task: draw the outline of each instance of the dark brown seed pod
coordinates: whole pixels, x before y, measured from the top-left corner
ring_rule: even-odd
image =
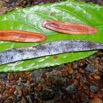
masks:
[[[0,30],[0,40],[5,41],[10,41],[23,42],[41,42],[46,40],[46,36],[42,34],[33,32],[29,32],[20,30]]]
[[[97,29],[91,26],[89,26],[82,24],[78,24],[66,22],[62,22],[53,20],[47,20],[43,22],[43,27],[44,27],[48,29],[63,33],[70,34],[93,34],[97,33]]]

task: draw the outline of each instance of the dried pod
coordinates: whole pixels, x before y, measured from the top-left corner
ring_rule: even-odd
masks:
[[[0,40],[5,41],[10,41],[23,42],[41,42],[46,40],[46,36],[42,34],[33,32],[29,32],[20,30],[0,30]]]
[[[62,41],[57,41],[43,44],[36,46],[28,47],[24,48],[12,49],[1,52],[0,53],[0,65],[14,62],[22,60],[33,59],[33,58],[37,58],[45,56],[55,55],[65,53],[71,52],[86,51],[94,50],[103,49],[103,44],[98,43],[94,42],[87,41],[73,40],[64,40]]]
[[[97,33],[97,29],[93,27],[82,24],[78,24],[66,22],[63,22],[51,20],[47,20],[43,22],[43,27],[44,27],[48,29],[63,33],[70,34],[93,34]]]

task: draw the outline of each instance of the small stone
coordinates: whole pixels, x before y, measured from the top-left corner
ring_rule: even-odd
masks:
[[[0,86],[0,90],[3,89],[3,85],[1,83]]]
[[[27,78],[22,78],[21,81],[22,83],[26,83],[27,82]]]
[[[30,77],[29,76],[28,81],[30,84],[33,83],[33,79],[34,78]]]
[[[61,86],[65,85],[66,81],[66,78],[63,78],[59,76],[53,76],[52,79],[52,84],[56,86]]]
[[[89,60],[92,61],[96,59],[96,57],[97,56],[93,55],[89,57]]]
[[[92,99],[90,103],[103,103],[101,99],[99,98],[96,98]]]
[[[17,103],[18,102],[22,100],[22,95],[18,95],[16,99]]]
[[[29,95],[29,91],[25,86],[22,90],[23,95],[25,96]]]
[[[51,84],[51,78],[46,78],[46,85],[50,86]]]
[[[15,84],[14,81],[10,81],[9,84],[11,86],[13,86]]]
[[[82,77],[81,73],[76,73],[75,78],[78,79]]]
[[[20,74],[19,72],[19,77],[24,78],[28,75],[25,74],[25,72],[21,72]]]
[[[77,79],[74,79],[74,80],[73,84],[76,85],[80,84],[79,83]]]
[[[47,78],[47,76],[45,72],[42,74],[42,78]]]
[[[94,73],[98,71],[98,70],[94,65],[88,64],[86,68],[85,69],[87,72]]]
[[[88,65],[87,64],[85,60],[80,60],[78,64],[78,65],[80,68],[84,68]]]
[[[8,79],[12,81],[14,78],[14,74],[13,73],[9,73],[8,75]]]
[[[87,82],[87,78],[84,76],[83,78],[82,76],[82,80],[85,84]]]
[[[44,75],[46,74],[42,72],[44,71],[42,69],[38,71],[33,71],[32,74],[32,78],[34,82],[36,81],[40,81],[42,76],[44,74]],[[42,73],[43,73],[43,74],[42,74]]]
[[[64,67],[61,71],[63,77],[67,77],[68,76],[68,72]]]
[[[55,95],[53,92],[54,91],[44,90],[39,93],[39,97],[44,101],[48,101],[54,99]]]
[[[21,93],[21,91],[24,85],[20,84],[22,85],[16,85],[16,92],[17,90],[20,95]]]
[[[73,68],[70,67],[68,70],[68,72],[69,74],[73,74],[74,71]]]
[[[19,78],[18,74],[16,73],[15,72],[14,77],[14,78],[16,82]]]
[[[100,80],[101,78],[99,75],[95,74],[94,77],[95,80]]]
[[[68,93],[73,93],[75,90],[76,89],[74,84],[70,84],[66,89]]]
[[[76,71],[79,67],[78,66],[78,63],[77,62],[73,62],[71,66],[71,68],[75,69]]]
[[[94,86],[93,84],[91,87],[90,85],[90,91],[94,93],[97,92],[98,88],[99,87]]]
[[[9,93],[12,94],[14,93],[15,89],[16,88],[10,88]]]
[[[78,71],[80,73],[84,73],[85,71],[83,69],[79,68]]]
[[[37,91],[41,91],[43,87],[40,85],[39,85],[35,88],[37,88]]]

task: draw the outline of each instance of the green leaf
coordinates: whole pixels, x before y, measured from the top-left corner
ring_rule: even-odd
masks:
[[[85,40],[94,41],[98,42],[103,43],[103,38],[102,40],[103,34],[103,7],[98,5],[83,3],[84,2],[69,1],[71,0],[68,1],[51,4],[40,5],[16,10],[7,14],[0,16],[0,29],[3,30],[5,29],[8,30],[12,29],[17,30],[23,30],[35,32],[39,32],[44,34],[48,37],[47,38],[46,42],[48,42],[60,40],[73,40],[71,39],[78,40]],[[70,53],[58,55],[56,59],[54,56],[49,56],[35,59],[17,62],[16,63],[8,64],[0,66],[0,72],[8,72],[27,71],[36,69],[49,67],[52,66],[59,65],[63,63],[72,62],[72,61],[82,59],[89,56],[93,54],[98,51],[93,51],[89,52],[86,52]],[[96,27],[98,29],[98,33],[97,34],[89,35],[70,35],[58,33],[50,30],[48,30],[42,27],[42,22],[45,20],[56,20],[66,22],[80,23]],[[41,43],[25,43],[9,42],[5,42],[1,41],[0,44],[0,51],[2,51],[13,48],[17,48],[30,46],[34,46],[39,44]],[[41,44],[44,43],[43,41]]]

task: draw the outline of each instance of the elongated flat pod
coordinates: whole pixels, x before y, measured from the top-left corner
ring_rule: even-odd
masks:
[[[5,41],[10,41],[23,42],[41,42],[46,40],[46,36],[42,34],[33,32],[29,32],[20,30],[0,30],[0,40]]]
[[[94,42],[87,41],[73,40],[67,41],[69,40],[65,40],[61,41],[58,41],[47,43],[41,45],[24,48],[14,49],[7,50],[3,52],[0,52],[0,65],[8,63],[10,63],[22,60],[31,59],[40,57],[52,55],[65,53],[72,52],[87,51],[92,50],[103,49],[103,44],[98,43]]]
[[[47,20],[43,22],[43,27],[44,27],[51,30],[63,33],[70,34],[93,34],[97,33],[97,29],[91,26],[89,26],[82,24],[78,24],[66,22],[63,22],[51,20]]]

